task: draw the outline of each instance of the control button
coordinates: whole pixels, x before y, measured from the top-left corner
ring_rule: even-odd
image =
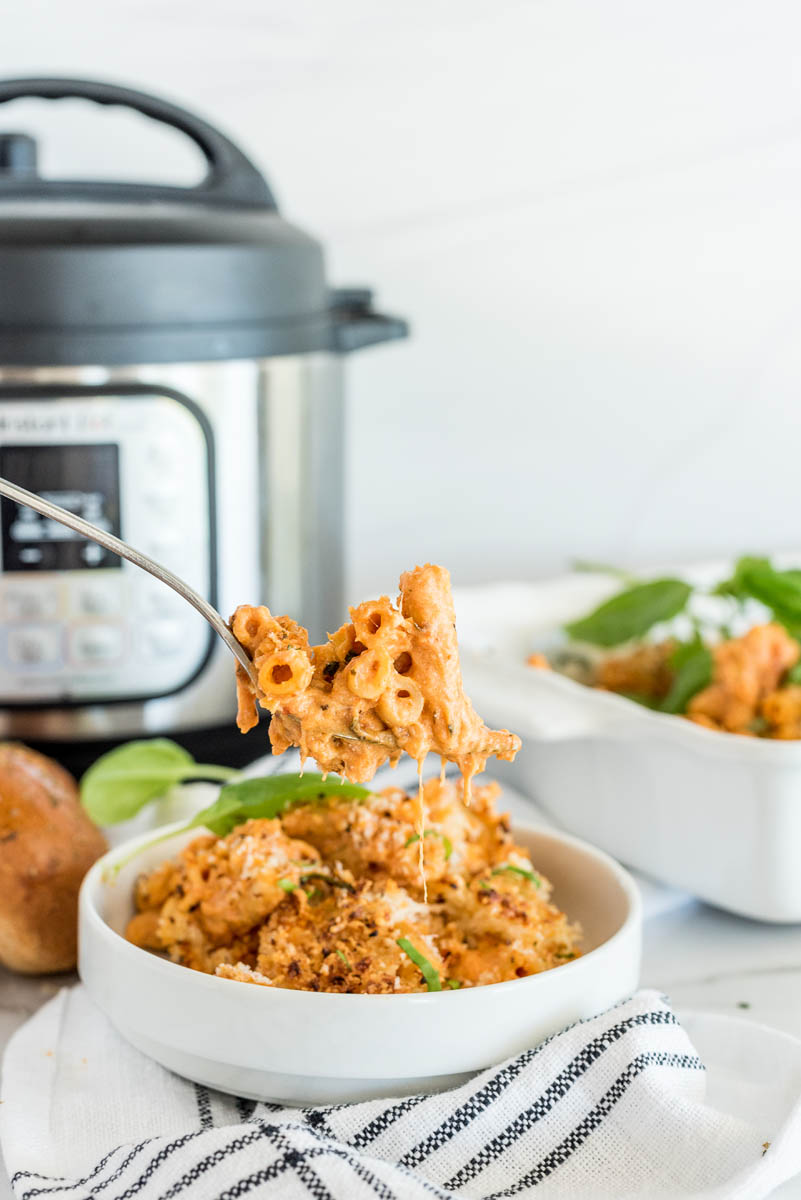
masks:
[[[102,563],[106,552],[104,548],[93,542],[88,542],[81,550],[81,557],[88,567],[97,567]]]
[[[84,581],[74,587],[72,594],[72,610],[78,614],[85,616],[105,616],[119,612],[121,604],[121,596],[118,581],[101,580],[97,579]]]
[[[5,618],[10,621],[53,620],[60,615],[61,597],[59,589],[46,584],[30,584],[26,586],[6,586],[4,595],[3,608]]]
[[[59,664],[61,660],[61,630],[60,626],[44,625],[28,625],[10,629],[8,633],[8,656],[11,663],[21,667],[50,666]]]
[[[79,663],[90,665],[95,664],[103,664],[119,659],[123,651],[123,629],[117,626],[96,624],[81,626],[73,629],[71,636],[71,657]]]
[[[153,622],[144,630],[146,650],[152,655],[163,656],[171,655],[182,649],[184,642],[184,633],[181,625],[178,621],[170,620],[162,620]]]

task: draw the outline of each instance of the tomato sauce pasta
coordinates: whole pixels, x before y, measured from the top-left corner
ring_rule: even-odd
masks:
[[[251,656],[259,674],[257,690],[241,666],[237,666],[238,726],[244,733],[258,722],[257,704],[271,712],[270,739],[276,755],[293,745],[299,747],[302,759],[311,756],[323,771],[337,773],[356,783],[370,781],[383,763],[395,764],[404,752],[421,764],[430,752],[458,765],[465,782],[465,797],[469,802],[471,777],[482,770],[490,756],[511,760],[521,745],[518,737],[507,730],[491,731],[477,715],[463,690],[449,574],[444,568],[428,564],[401,575],[399,600],[394,606],[387,596],[352,607],[349,621],[319,646],[310,647],[307,632],[288,617],[275,618],[266,607],[239,606],[231,622],[234,634]]]

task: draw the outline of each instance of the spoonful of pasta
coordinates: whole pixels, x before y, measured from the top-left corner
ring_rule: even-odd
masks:
[[[275,618],[265,606],[239,605],[230,623],[186,582],[159,563],[107,531],[47,499],[0,477],[0,495],[68,528],[143,569],[174,590],[206,620],[236,658],[238,725],[244,733],[258,723],[258,705],[271,712],[270,739],[275,754],[295,745],[303,758],[311,756],[323,771],[335,772],[355,782],[368,782],[384,762],[396,763],[404,751],[421,764],[430,751],[460,766],[468,796],[470,778],[483,769],[489,756],[514,759],[521,740],[506,730],[492,731],[481,721],[463,691],[449,574],[444,568],[428,564],[403,574],[396,606],[386,596],[350,609],[351,619],[321,645],[311,647],[307,631],[288,616]]]
[[[467,799],[471,776],[482,771],[490,755],[511,761],[520,747],[520,738],[506,730],[491,731],[476,713],[463,690],[449,573],[444,568],[428,564],[402,574],[397,605],[385,596],[350,609],[351,619],[319,646],[310,646],[307,631],[288,617],[274,617],[266,607],[239,606],[232,619],[232,632],[247,650],[257,670],[256,686],[250,673],[237,666],[238,724],[243,733],[257,724],[257,703],[272,713],[269,735],[275,754],[298,745],[302,759],[309,756],[325,771],[335,772],[354,782],[370,781],[384,761],[394,765],[404,752],[421,764],[429,752],[458,765],[463,776]]]

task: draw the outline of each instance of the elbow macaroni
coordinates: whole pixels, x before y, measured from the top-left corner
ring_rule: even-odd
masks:
[[[394,678],[389,687],[385,689],[378,701],[377,710],[380,717],[389,727],[413,725],[418,721],[422,713],[424,701],[421,690],[413,680],[393,672]]]
[[[505,730],[490,731],[474,711],[462,688],[449,576],[443,568],[427,565],[403,574],[397,605],[384,596],[351,608],[350,618],[321,646],[309,647],[307,632],[287,617],[274,618],[266,607],[240,606],[232,619],[232,630],[251,656],[258,672],[258,691],[239,677],[239,721],[241,729],[254,723],[255,700],[271,712],[270,737],[275,754],[295,744],[323,770],[341,774],[355,782],[368,782],[384,762],[396,763],[404,751],[421,763],[430,751],[458,764],[466,780],[482,769],[489,755],[512,759],[519,747],[519,739]]]
[[[366,700],[379,700],[386,690],[389,683],[392,670],[392,662],[386,651],[378,645],[354,657],[347,668],[347,685],[351,692],[356,696]]]
[[[297,695],[309,685],[313,674],[313,667],[307,656],[298,648],[291,647],[287,649],[275,651],[258,664],[258,674],[259,686],[266,696],[279,697]]]

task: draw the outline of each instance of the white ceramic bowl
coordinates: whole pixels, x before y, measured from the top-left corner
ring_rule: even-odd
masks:
[[[239,1096],[298,1104],[331,1103],[436,1090],[461,1082],[468,1074],[530,1047],[568,1023],[597,1013],[632,993],[638,984],[641,942],[641,906],[637,887],[625,871],[603,853],[571,837],[547,831],[516,828],[515,835],[554,886],[555,902],[584,927],[583,956],[552,970],[532,977],[480,988],[396,996],[324,994],[261,987],[197,973],[133,946],[121,936],[133,911],[132,890],[136,876],[179,850],[191,835],[185,834],[145,851],[111,880],[107,869],[145,837],[117,847],[93,866],[84,880],[80,898],[79,971],[89,993],[120,1033],[138,1049],[182,1076]]]
[[[592,576],[572,575],[535,584],[511,584],[462,589],[455,595],[465,687],[485,721],[511,728],[523,738],[523,747],[514,764],[494,764],[493,773],[524,791],[566,828],[600,846],[625,863],[734,913],[774,922],[801,922],[801,743],[761,740],[705,729],[681,717],[660,714],[614,694],[597,691],[551,671],[528,668],[524,661],[533,648],[547,644],[561,625],[587,612],[620,584]],[[680,571],[681,576],[704,581],[722,579],[731,564],[717,563]]]

